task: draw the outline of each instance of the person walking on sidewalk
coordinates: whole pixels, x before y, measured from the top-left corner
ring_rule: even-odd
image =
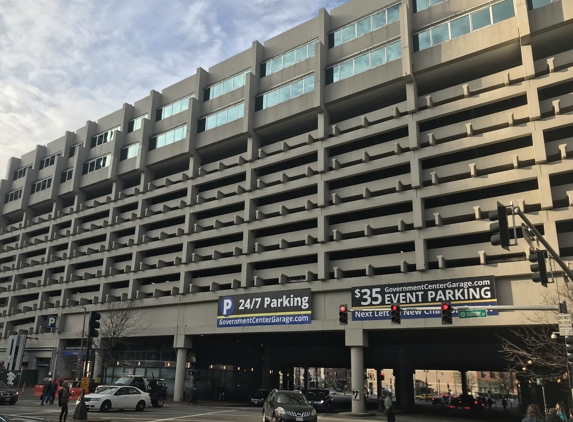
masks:
[[[41,403],[42,406],[45,402],[48,403],[51,397],[52,387],[51,377],[44,385],[42,392]]]
[[[62,387],[58,394],[58,403],[61,408],[59,419],[60,422],[65,422],[68,414],[68,406],[70,395],[69,387],[67,382],[63,382]]]
[[[387,417],[387,421],[390,422],[395,422],[395,417],[393,408],[392,393],[388,393],[388,394],[384,401],[385,412]]]

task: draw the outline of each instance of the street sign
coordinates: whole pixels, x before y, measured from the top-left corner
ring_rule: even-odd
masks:
[[[558,314],[557,316],[559,327],[559,335],[562,336],[573,336],[573,323],[572,316],[569,314]]]
[[[459,318],[463,319],[466,318],[483,318],[487,317],[487,312],[484,308],[484,310],[464,310],[466,311],[460,310],[459,313]]]
[[[48,316],[46,320],[46,328],[53,329],[57,328],[56,327],[57,321],[57,316]]]
[[[89,388],[90,378],[88,377],[82,377],[80,388],[81,390],[88,391],[89,393]]]
[[[352,400],[355,401],[361,401],[361,394],[360,390],[353,390],[352,393]]]

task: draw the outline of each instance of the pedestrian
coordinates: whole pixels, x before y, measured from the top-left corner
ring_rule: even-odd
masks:
[[[384,401],[385,412],[387,417],[387,421],[390,422],[395,422],[395,416],[393,406],[392,395],[393,394],[389,392]]]
[[[94,379],[92,378],[89,383],[88,389],[89,393],[95,393],[95,390],[96,388]]]
[[[41,405],[44,405],[44,403],[49,403],[49,401],[51,397],[52,385],[51,378],[49,378],[44,385],[42,394],[41,399]]]
[[[504,397],[501,402],[502,405],[505,412],[507,409],[507,407],[508,403],[506,399]]]
[[[198,405],[198,391],[199,391],[197,386],[195,384],[193,387],[191,400],[192,404]]]
[[[56,394],[58,389],[58,385],[56,380],[53,380],[52,383],[52,387],[50,399],[50,404],[53,405],[55,400]]]
[[[487,401],[487,403],[489,410],[491,410],[493,403],[493,401],[491,397],[489,397]]]
[[[572,408],[569,412],[569,417],[568,422],[573,422],[573,410]]]
[[[58,397],[58,403],[61,409],[59,420],[61,422],[65,422],[68,414],[68,406],[70,395],[69,386],[67,382],[62,382],[62,388],[59,392]]]
[[[561,422],[561,418],[559,417],[558,412],[556,408],[552,408],[548,410],[548,413],[546,418],[546,422]]]
[[[557,403],[555,409],[556,407],[557,414],[562,422],[567,422],[567,418],[563,405],[563,403],[559,402]]]
[[[367,388],[364,388],[364,395],[365,399],[367,399],[369,394],[369,392]]]
[[[532,404],[528,406],[527,411],[525,417],[522,421],[523,422],[544,422],[545,420],[541,414],[537,405],[533,404]]]

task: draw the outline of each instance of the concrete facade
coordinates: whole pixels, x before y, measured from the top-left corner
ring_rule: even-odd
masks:
[[[398,20],[329,49],[331,33],[396,4],[387,0],[353,0],[263,43],[254,42],[251,48],[223,62],[142,99],[43,146],[10,161],[6,180],[0,181],[0,265],[0,350],[11,333],[27,333],[38,339],[28,340],[27,362],[51,356],[55,346],[75,337],[84,312],[73,305],[104,311],[107,302],[141,299],[149,326],[141,336],[173,336],[173,347],[187,349],[196,336],[213,334],[346,331],[346,345],[352,347],[352,361],[360,362],[369,340],[362,334],[378,330],[441,328],[440,319],[408,319],[396,328],[386,321],[338,323],[338,303],[349,303],[351,287],[495,275],[498,304],[537,304],[543,288],[531,282],[526,242],[520,237],[510,252],[490,245],[487,215],[499,202],[520,206],[567,262],[573,262],[573,53],[573,2],[559,1],[534,9],[524,0],[513,1],[514,16],[429,48],[417,50],[418,33],[499,3],[480,0],[449,0],[416,13],[413,0],[402,1]],[[305,326],[216,328],[217,300],[221,295],[302,288],[312,288],[312,324]],[[359,56],[400,41],[400,58],[332,83],[326,75],[354,58],[357,73]],[[296,97],[258,111],[260,96],[313,75],[314,86]],[[262,64],[316,40],[314,56],[261,77]],[[495,318],[455,320],[460,327],[512,326],[522,323],[522,314],[506,312]],[[205,90],[245,72],[244,85],[205,101]],[[58,330],[44,329],[47,316],[60,315]],[[208,116],[233,107],[212,129]],[[130,122],[141,117],[139,129],[130,132]],[[121,153],[125,147],[138,143],[137,151]],[[180,100],[191,95],[186,111]],[[177,353],[177,364],[185,360],[185,354]],[[244,117],[233,114],[242,106]]]

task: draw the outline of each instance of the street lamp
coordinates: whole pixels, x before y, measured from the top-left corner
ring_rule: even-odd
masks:
[[[423,370],[423,371],[425,374],[425,400],[427,403],[428,399],[428,381],[427,379],[429,370]]]

